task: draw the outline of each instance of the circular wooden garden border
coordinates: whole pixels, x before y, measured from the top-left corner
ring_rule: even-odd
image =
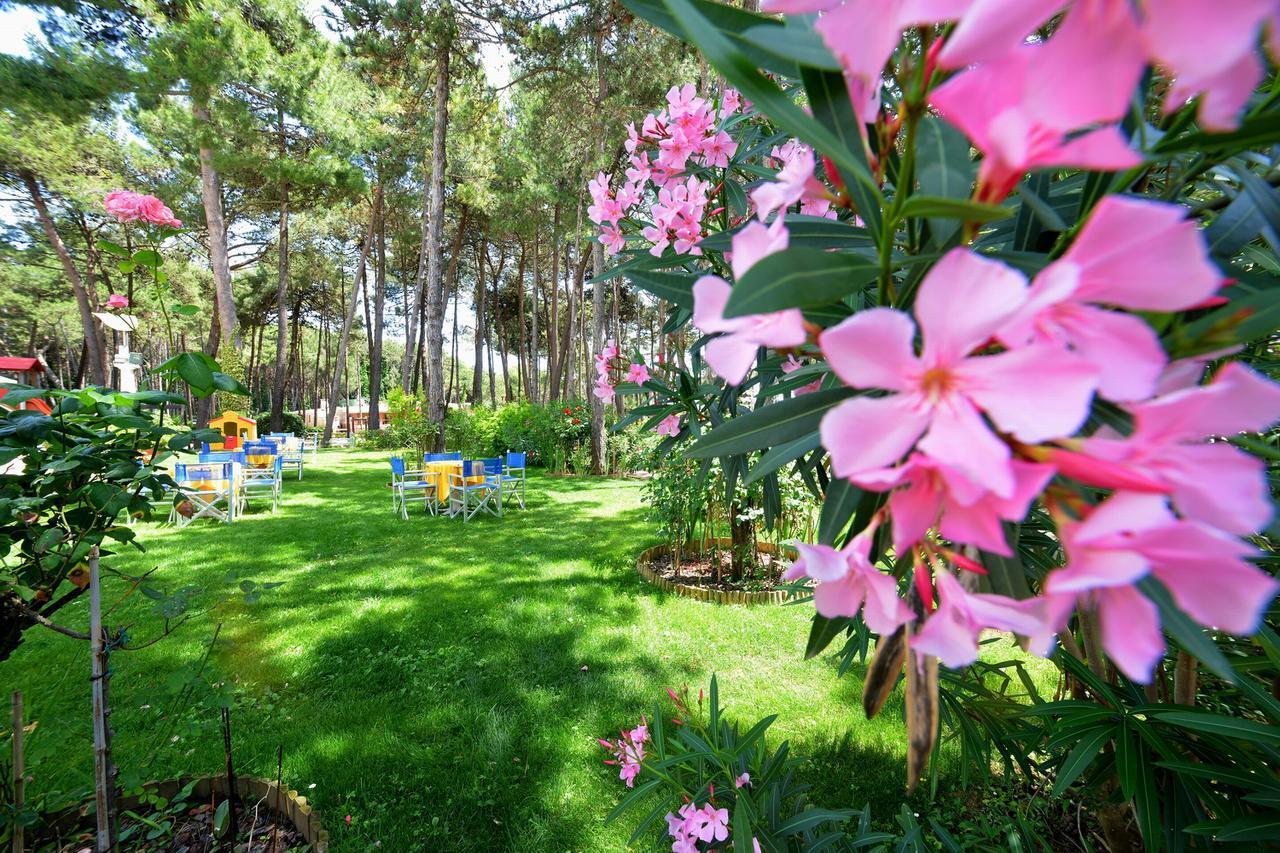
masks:
[[[790,595],[782,590],[752,591],[723,590],[676,583],[660,576],[649,566],[654,557],[669,553],[667,545],[658,545],[645,550],[637,557],[636,572],[645,580],[663,590],[681,596],[718,604],[736,604],[751,605],[784,603]],[[758,543],[757,551],[767,554],[780,554],[780,548],[770,543]],[[729,538],[719,538],[714,541],[718,546],[728,547],[733,544]],[[708,543],[702,544],[705,551]]]
[[[296,791],[277,787],[275,782],[257,778],[237,776],[236,787],[243,805],[264,801],[275,811],[286,818],[312,847],[316,853],[327,853],[329,846],[329,834],[322,827],[306,798]],[[149,783],[145,787],[170,800],[193,778],[197,780],[192,794],[198,800],[207,801],[216,793],[218,797],[226,797],[226,776],[185,777]],[[68,831],[82,820],[77,809],[55,815],[49,822],[52,827],[62,827]],[[125,797],[117,803],[117,810],[136,809],[140,803],[138,797]]]

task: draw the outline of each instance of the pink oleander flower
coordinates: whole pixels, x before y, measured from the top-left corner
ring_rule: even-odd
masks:
[[[644,745],[649,739],[647,723],[642,717],[642,723],[633,730],[622,732],[616,744],[600,738],[599,744],[613,752],[616,760],[604,762],[608,764],[617,764],[619,768],[619,776],[626,784],[628,788],[633,787],[635,778],[639,775],[645,755]]]
[[[956,18],[968,8],[972,0],[848,0],[838,5],[827,0],[781,0],[769,3],[769,10],[795,12],[826,11],[815,26],[826,44],[843,66],[855,113],[864,122],[873,121],[879,108],[884,68],[907,27],[930,24]]]
[[[678,436],[681,430],[680,415],[672,414],[667,416],[655,427],[655,431],[659,436],[666,437],[674,437]]]
[[[698,150],[699,162],[703,165],[723,168],[728,166],[730,160],[736,153],[738,146],[726,131],[720,131],[704,138],[699,145]]]
[[[1207,130],[1222,132],[1238,126],[1240,112],[1263,78],[1264,64],[1256,49],[1260,29],[1267,24],[1269,45],[1274,55],[1280,54],[1280,7],[1272,0],[1233,0],[1229,4],[1207,0],[1145,0],[1147,13],[1142,32],[1143,38],[1154,60],[1166,68],[1174,80],[1165,98],[1164,112],[1174,112],[1196,96],[1200,98],[1198,115],[1200,123]]]
[[[695,813],[695,819],[690,821],[689,834],[706,843],[723,841],[727,839],[729,832],[728,828],[729,816],[728,810],[724,808],[716,808],[710,803],[706,803],[700,812]]]
[[[694,303],[693,324],[705,334],[720,332],[725,333],[709,341],[704,348],[704,355],[711,368],[728,383],[736,385],[744,380],[760,346],[786,348],[800,346],[808,339],[803,316],[797,308],[765,314],[728,318],[723,315],[732,290],[729,283],[714,275],[700,277],[693,287]]]
[[[121,294],[112,293],[108,298],[105,304],[107,309],[112,310],[117,310],[127,308],[130,304],[128,298]]]
[[[854,388],[881,388],[895,393],[881,397],[860,396],[843,402],[824,416],[819,430],[837,476],[849,478],[894,464],[914,446],[940,464],[948,465],[1001,498],[1012,498],[1017,487],[1009,447],[984,423],[983,414],[1001,431],[1029,444],[1072,435],[1086,419],[1097,380],[1094,368],[1076,355],[1042,343],[991,355],[975,355],[1027,300],[1026,279],[1017,271],[963,249],[949,252],[928,272],[920,287],[914,309],[924,340],[922,353],[916,355],[913,343],[917,327],[909,315],[882,306],[862,311],[823,332],[818,340],[834,373]]]
[[[609,176],[601,171],[589,184],[589,190],[594,202],[588,208],[588,217],[599,226],[607,222],[614,225],[625,215],[622,204],[612,196],[609,186]]]
[[[750,786],[751,782],[749,773],[745,772],[734,778],[734,787],[739,789],[745,786]]]
[[[1003,343],[1014,348],[1033,341],[1060,343],[1077,353],[1099,370],[1099,393],[1113,400],[1124,401],[1150,398],[1168,360],[1155,331],[1139,317],[1098,307],[1106,304],[1137,311],[1181,311],[1196,305],[1215,292],[1222,277],[1208,257],[1208,248],[1200,231],[1181,206],[1111,195],[1098,204],[1068,252],[1034,277],[1027,302],[997,334]]]
[[[732,251],[727,254],[735,279],[740,279],[758,262],[765,257],[788,248],[789,242],[789,233],[784,224],[783,219],[779,217],[767,227],[756,221],[751,221],[731,238]]]
[[[797,388],[791,394],[798,396],[814,392],[820,389],[822,382],[822,378],[820,377],[813,381]],[[792,355],[788,355],[787,360],[782,363],[781,369],[784,374],[790,374],[804,366]]]
[[[615,390],[606,377],[600,377],[595,384],[592,391],[593,395],[605,403],[611,402],[615,396]]]
[[[929,529],[937,527],[943,537],[956,542],[974,545],[986,551],[1007,556],[1013,555],[1003,534],[1002,521],[1017,522],[1024,519],[1031,503],[1042,491],[1054,474],[1053,466],[1014,460],[1010,463],[1014,479],[1014,490],[1007,498],[994,494],[966,474],[916,452],[899,466],[863,472],[850,478],[859,487],[878,492],[893,489],[888,504],[893,524],[893,542],[897,554],[905,554],[911,546],[922,540]]]
[[[118,190],[108,193],[104,198],[103,203],[106,210],[121,223],[139,221],[167,227],[180,228],[183,224],[174,217],[172,211],[155,196],[135,193],[127,190]]]
[[[710,183],[690,176],[687,180],[667,184],[659,190],[658,201],[651,208],[653,225],[642,229],[642,236],[654,243],[649,252],[656,257],[662,255],[668,245],[672,246],[677,253],[700,255],[702,251],[696,247],[703,234],[701,223],[709,197]]]
[[[646,365],[639,363],[632,363],[629,368],[625,381],[636,384],[641,385],[649,380],[650,375]]]
[[[700,278],[694,285],[693,324],[705,334],[720,332],[727,333],[708,342],[704,349],[705,358],[714,371],[732,385],[742,383],[760,346],[787,348],[802,345],[807,339],[802,312],[797,309],[727,319],[723,313],[733,288],[718,276],[708,275]],[[786,248],[790,237],[779,217],[768,227],[753,221],[732,237],[731,264],[735,277],[740,278],[763,257]]]
[[[795,544],[799,557],[783,575],[783,579],[789,581],[807,577],[817,582],[814,588],[814,602],[818,613],[828,618],[856,616],[860,611],[868,627],[877,634],[888,635],[912,618],[911,610],[899,596],[895,579],[876,568],[868,559],[874,528],[858,535],[840,551],[825,545]]]
[[[619,355],[619,349],[614,339],[608,339],[598,358],[606,363]]]
[[[764,222],[774,210],[783,210],[805,197],[820,197],[827,191],[814,176],[815,159],[812,149],[803,145],[798,147],[776,175],[776,181],[761,184],[751,191],[750,197],[758,218]]]
[[[742,104],[741,95],[739,91],[728,86],[724,91],[721,100],[721,108],[719,112],[719,118],[724,119],[736,113],[740,108]]]
[[[606,252],[609,256],[613,256],[617,254],[625,248],[625,239],[620,228],[615,225],[602,225],[600,233],[598,237],[599,242],[604,245]]]
[[[1004,596],[967,592],[956,577],[944,569],[936,575],[935,582],[940,601],[938,609],[927,619],[923,627],[910,641],[912,649],[918,653],[932,655],[951,668],[967,666],[978,659],[978,639],[982,630],[992,628],[1027,636],[1037,636],[1044,632],[1047,619],[1047,607],[1044,601],[1034,598],[1021,601]]]
[[[1052,39],[1043,44],[1022,46],[996,60],[960,72],[931,93],[930,101],[945,119],[963,131],[983,154],[979,172],[978,200],[992,202],[1003,200],[1028,170],[1068,166],[1101,171],[1131,168],[1142,161],[1113,123],[1128,111],[1130,96],[1146,64],[1138,43],[1137,25],[1128,9],[1105,4],[1074,7]],[[1075,134],[1102,122],[1105,126]]]
[[[1201,624],[1242,636],[1256,631],[1261,615],[1280,587],[1280,583],[1248,562],[1258,551],[1241,540],[1203,524],[1176,518],[1160,495],[1117,492],[1081,521],[1061,524],[1059,530],[1067,556],[1067,565],[1049,574],[1044,587],[1058,619],[1048,630],[1061,630],[1071,603],[1081,598],[1098,609],[1103,647],[1116,666],[1134,681],[1147,682],[1165,647],[1157,607],[1132,585],[1149,574],[1166,585],[1178,607]]]
[[[1189,387],[1130,407],[1135,427],[1127,438],[1104,428],[1082,443],[1081,452],[1106,464],[1116,465],[1167,488],[1175,509],[1183,516],[1235,534],[1248,535],[1263,529],[1271,519],[1273,509],[1263,461],[1222,441],[1210,442],[1209,437],[1262,431],[1280,419],[1280,387],[1236,361],[1223,366],[1210,385]]]
[[[969,8],[961,15],[938,56],[938,62],[941,67],[951,69],[999,58],[1020,46],[1032,32],[1068,4],[1069,0],[974,0]]]

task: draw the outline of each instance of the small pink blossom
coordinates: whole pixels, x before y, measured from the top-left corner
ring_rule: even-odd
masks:
[[[724,808],[716,808],[710,803],[706,803],[700,812],[695,813],[695,818],[689,827],[689,833],[705,843],[723,841],[727,839],[729,832],[728,828],[729,816],[728,810]]]
[[[1174,112],[1194,97],[1200,97],[1198,118],[1205,129],[1224,132],[1237,127],[1242,109],[1264,76],[1264,64],[1256,48],[1260,28],[1267,23],[1269,39],[1273,47],[1279,37],[1280,10],[1274,0],[1233,0],[1229,3],[1203,0],[1146,0],[1147,13],[1142,32],[1143,38],[1154,59],[1166,68],[1173,80],[1164,104],[1164,112]]]
[[[1035,277],[1026,302],[997,336],[1013,348],[1034,341],[1057,343],[1075,351],[1100,371],[1099,392],[1113,401],[1135,400],[1150,397],[1168,360],[1154,330],[1138,316],[1104,309],[1101,304],[1142,311],[1182,311],[1198,304],[1217,290],[1222,277],[1209,260],[1206,241],[1183,207],[1112,195],[1099,203],[1069,250]]]
[[[641,385],[649,380],[650,375],[646,365],[639,363],[632,363],[629,368],[625,381],[636,384]]]
[[[813,381],[797,388],[792,391],[793,395],[798,396],[814,392],[820,389],[822,382],[822,378],[820,377]],[[784,374],[790,374],[804,366],[793,355],[789,355],[786,361],[782,362],[781,369]]]
[[[680,416],[676,414],[667,415],[655,428],[655,432],[660,436],[667,437],[674,437],[678,436],[681,430]]]
[[[613,256],[617,254],[625,248],[625,239],[620,228],[615,225],[602,225],[600,234],[598,238],[600,243],[604,245],[609,256]]]
[[[815,161],[813,151],[807,146],[800,145],[794,150],[794,154],[775,176],[775,181],[763,183],[751,191],[751,200],[759,219],[764,222],[774,210],[783,210],[805,197],[820,197],[827,191],[814,176]]]
[[[825,545],[795,544],[799,556],[783,576],[784,580],[796,580],[804,576],[817,581],[814,591],[814,601],[817,612],[827,618],[852,617],[860,612],[868,627],[877,634],[887,635],[912,618],[911,610],[898,596],[896,580],[869,563],[869,551],[874,530],[862,532],[840,551]]]
[[[715,372],[730,384],[740,384],[746,376],[760,346],[784,348],[799,346],[808,340],[803,318],[798,308],[765,314],[728,318],[723,314],[733,288],[726,282],[713,274],[700,277],[693,287],[694,303],[693,324],[704,333],[724,332],[704,346],[705,359]]]
[[[1005,596],[967,592],[951,572],[945,570],[938,573],[935,580],[940,600],[939,608],[926,621],[924,626],[911,640],[911,646],[916,652],[934,656],[951,669],[972,664],[978,657],[978,637],[982,630],[989,628],[1012,632],[1025,636],[1035,636],[1042,633],[1047,619],[1047,605],[1040,599],[1016,600]]]
[[[755,263],[772,254],[786,249],[789,244],[789,233],[780,217],[767,227],[758,221],[752,220],[732,237],[729,258],[735,279],[741,279]]]
[[[971,544],[990,552],[1010,556],[1012,552],[1003,536],[1002,521],[1017,522],[1024,519],[1031,504],[1055,473],[1053,467],[1014,460],[1010,463],[1014,480],[1014,491],[1006,498],[990,492],[963,472],[917,452],[898,467],[863,472],[850,478],[856,485],[871,491],[893,490],[888,503],[893,521],[893,543],[898,554],[905,554],[908,548],[923,539],[928,529],[936,527],[950,541]]]
[[[1203,625],[1239,635],[1253,634],[1263,611],[1277,593],[1280,583],[1247,561],[1258,553],[1250,544],[1201,523],[1175,518],[1161,495],[1117,492],[1081,521],[1061,524],[1059,530],[1067,556],[1067,565],[1046,577],[1045,591],[1059,618],[1048,630],[1060,630],[1073,601],[1083,598],[1099,610],[1102,645],[1116,666],[1133,680],[1147,682],[1165,648],[1157,607],[1132,585],[1149,574],[1165,584],[1179,608]]]
[[[903,312],[880,307],[862,311],[823,332],[818,340],[834,373],[854,388],[882,388],[896,393],[881,397],[860,396],[843,402],[825,415],[820,426],[822,442],[830,454],[835,475],[847,478],[891,465],[914,447],[1002,498],[1013,497],[1016,483],[1009,448],[984,422],[983,413],[1001,430],[1028,444],[1072,435],[1086,419],[1096,383],[1096,370],[1080,357],[1052,346],[1037,344],[993,355],[974,356],[1026,301],[1026,280],[1016,271],[961,248],[946,254],[923,279],[913,310],[923,332],[923,352],[914,351],[915,323]]]
[[[727,118],[737,112],[742,105],[742,101],[740,92],[732,87],[729,87],[724,90],[721,100],[721,107],[719,114],[721,119]]]
[[[749,773],[745,772],[735,778],[734,783],[734,787],[739,789],[745,786],[750,786],[751,784]]]
[[[615,390],[606,377],[601,377],[596,382],[593,388],[592,392],[595,397],[606,403],[611,402],[615,396]]]
[[[129,301],[127,297],[121,294],[112,293],[108,298],[105,304],[109,310],[116,310],[129,307]]]
[[[1101,171],[1131,168],[1142,161],[1117,128],[1110,124],[1128,112],[1130,96],[1146,63],[1138,46],[1137,25],[1125,4],[1075,6],[1049,43],[1019,47],[1001,58],[960,72],[931,93],[931,103],[945,119],[963,131],[983,154],[979,175],[979,200],[990,202],[1003,200],[1028,170],[1068,166]]]
[[[1223,366],[1210,385],[1189,387],[1130,407],[1135,429],[1127,438],[1105,429],[1082,442],[1082,453],[1166,487],[1175,507],[1184,517],[1201,521],[1233,534],[1249,535],[1265,527],[1274,512],[1263,461],[1222,441],[1209,441],[1210,437],[1262,431],[1280,419],[1280,387],[1236,361]]]

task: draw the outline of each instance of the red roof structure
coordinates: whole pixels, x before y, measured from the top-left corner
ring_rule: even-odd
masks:
[[[4,357],[0,356],[0,371],[17,371],[22,372],[43,371],[43,367],[38,359],[30,357]]]

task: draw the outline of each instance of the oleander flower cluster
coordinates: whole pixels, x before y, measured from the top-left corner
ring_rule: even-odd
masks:
[[[1175,606],[1207,629],[1253,634],[1280,584],[1256,565],[1256,538],[1272,521],[1273,503],[1263,460],[1244,450],[1241,434],[1264,432],[1280,420],[1280,386],[1231,357],[1243,341],[1169,351],[1182,315],[1230,304],[1222,289],[1232,283],[1185,206],[1135,195],[1141,188],[1117,178],[1110,192],[1080,203],[1077,221],[1049,229],[1060,236],[1017,264],[965,214],[995,212],[1032,171],[1069,169],[1124,174],[1149,158],[1125,127],[1142,80],[1154,73],[1161,110],[1195,119],[1206,133],[1233,129],[1264,74],[1262,51],[1280,45],[1280,0],[1139,0],[765,0],[765,11],[819,15],[813,25],[843,70],[858,122],[850,136],[870,165],[861,180],[883,207],[870,225],[844,180],[855,177],[797,138],[779,143],[742,175],[751,209],[692,275],[690,316],[707,366],[727,384],[751,390],[759,377],[803,370],[816,377],[789,397],[843,385],[848,398],[827,404],[817,436],[831,476],[884,498],[843,548],[802,543],[787,577],[811,582],[816,610],[827,618],[857,616],[882,636],[909,625],[911,649],[957,668],[976,660],[980,632],[992,628],[1021,635],[1036,653],[1048,654],[1077,611],[1095,614],[1101,646],[1117,668],[1134,681],[1149,682],[1166,649],[1156,587],[1166,589]],[[668,107],[629,132],[634,169],[648,144],[663,152],[642,174],[660,188],[654,226],[641,232],[654,251],[698,255],[709,189],[682,170],[707,158],[694,143],[712,134],[712,108],[687,86],[668,93]],[[931,256],[913,226],[937,213],[913,213],[899,201],[916,193],[909,176],[910,131],[924,116],[960,131],[978,154],[976,178],[949,197],[963,226]],[[986,556],[1014,557],[1009,532],[1033,514],[1047,521],[1062,562],[1036,578],[1036,594],[1021,600],[978,590]],[[602,175],[591,188],[603,242],[624,245],[620,224],[644,190],[631,182],[612,196]],[[878,269],[834,296],[835,318],[806,315],[831,278],[861,265]],[[814,217],[835,218],[874,247],[820,242],[828,226]],[[852,261],[806,278],[788,276],[792,259],[822,269],[823,248]],[[760,314],[730,309],[739,290],[760,297]],[[900,145],[893,168],[875,155]],[[658,431],[672,436],[680,425],[669,416]],[[803,301],[786,299],[792,286],[808,288]],[[1021,211],[1035,202],[1023,185]]]
[[[625,144],[629,163],[624,180],[615,190],[611,188],[611,177],[602,172],[588,184],[592,199],[587,216],[601,228],[598,239],[612,256],[625,248],[625,237],[619,222],[627,217],[648,217],[640,235],[651,244],[650,253],[660,257],[669,246],[678,254],[701,255],[697,244],[706,233],[704,221],[715,192],[711,181],[688,173],[691,166],[726,168],[737,151],[737,143],[721,125],[744,106],[736,90],[726,89],[721,96],[719,107],[697,95],[695,85],[688,83],[668,90],[666,107],[647,115],[638,130],[634,122],[627,125],[628,138]]]

